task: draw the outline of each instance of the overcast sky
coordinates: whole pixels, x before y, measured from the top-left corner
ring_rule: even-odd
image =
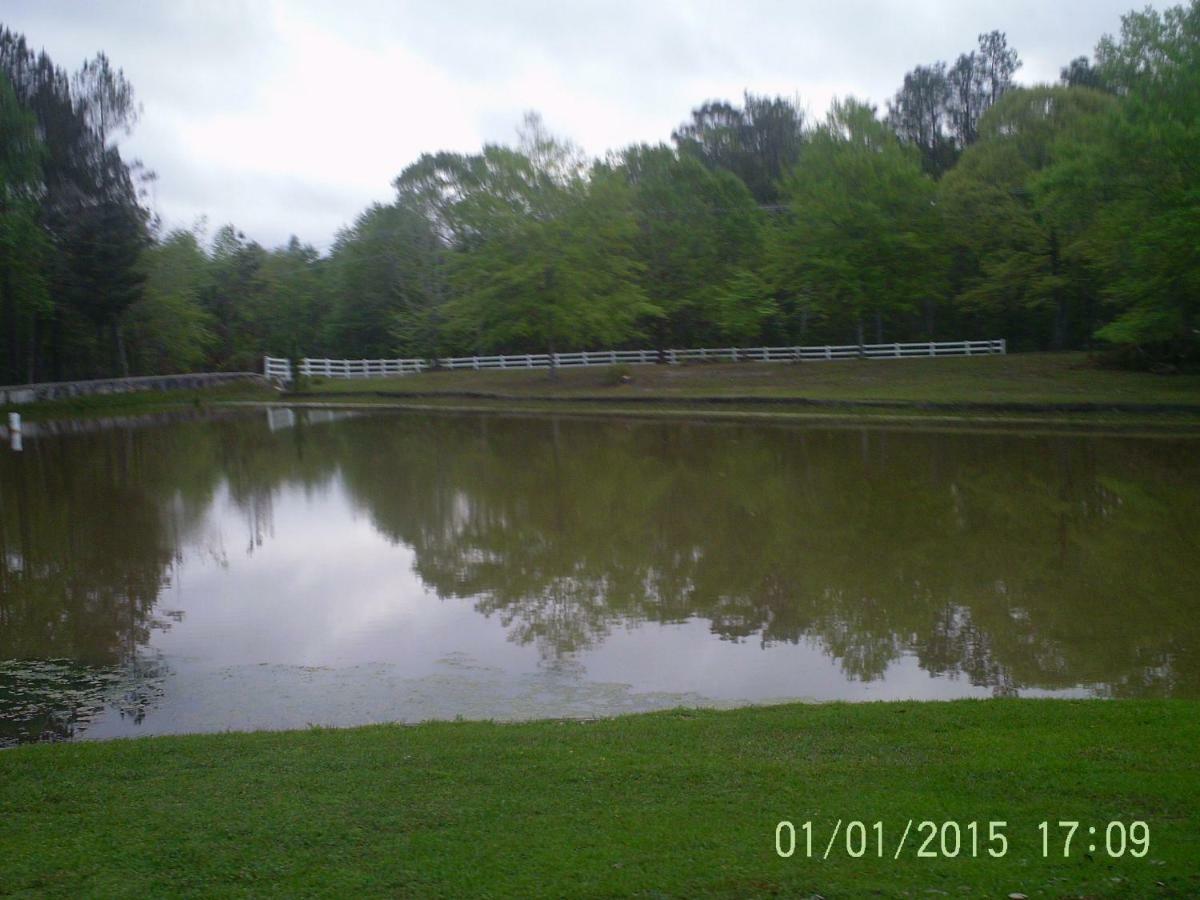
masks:
[[[798,97],[812,115],[823,115],[831,98],[851,93],[882,105],[914,65],[953,58],[975,46],[978,32],[1002,29],[1025,63],[1017,76],[1022,83],[1054,80],[1066,61],[1091,52],[1102,33],[1118,31],[1121,14],[1145,0],[819,0],[702,2],[698,0],[549,0],[420,0],[341,0],[321,3],[304,0],[92,0],[5,0],[0,19],[70,71],[100,49],[125,71],[144,107],[143,118],[121,151],[159,173],[152,204],[168,226],[189,226],[203,214],[210,234],[227,221],[270,247],[294,234],[322,248],[371,201],[392,198],[391,180],[424,150],[476,150],[484,141],[511,141],[524,110],[539,110],[553,132],[570,138],[595,156],[630,143],[668,141],[672,129],[706,98],[740,99],[743,90]]]

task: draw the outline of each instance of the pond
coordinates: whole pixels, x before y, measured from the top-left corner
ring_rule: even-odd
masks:
[[[1200,696],[1200,442],[1186,438],[916,431],[591,418],[397,413],[273,410],[27,426],[23,451],[0,453],[0,742],[453,718],[592,716],[684,705],[979,696]]]

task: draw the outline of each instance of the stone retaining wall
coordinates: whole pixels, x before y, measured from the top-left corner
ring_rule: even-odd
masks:
[[[0,406],[17,405],[76,397],[144,391],[170,391],[202,389],[237,382],[256,382],[265,386],[270,383],[262,374],[248,372],[231,372],[227,373],[200,373],[62,382],[41,383],[0,387]]]

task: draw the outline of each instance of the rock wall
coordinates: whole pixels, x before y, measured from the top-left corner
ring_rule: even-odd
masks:
[[[62,382],[41,383],[0,387],[0,406],[17,405],[76,397],[144,391],[171,391],[203,389],[235,382],[258,382],[265,386],[270,383],[262,374],[247,372],[231,372],[227,373],[202,373]]]

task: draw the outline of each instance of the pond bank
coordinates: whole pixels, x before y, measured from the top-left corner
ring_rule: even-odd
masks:
[[[345,380],[313,380],[293,394],[247,382],[203,391],[96,396],[14,407],[30,419],[229,402],[278,402],[322,408],[458,409],[464,411],[499,411],[786,421],[809,423],[867,421],[876,425],[1018,427],[1059,423],[1071,428],[1088,427],[1183,432],[1200,429],[1200,374],[1164,376],[1098,368],[1082,352],[939,359],[855,360],[803,364],[741,363],[622,367],[622,371],[599,369],[563,369],[553,381],[545,371],[437,371],[400,377]]]
[[[586,722],[548,721],[508,725],[475,722],[179,737],[24,747],[0,753],[0,844],[0,882],[6,890],[43,895],[221,893],[546,896],[659,894],[669,896],[936,894],[983,896],[1194,896],[1200,885],[1200,701],[988,701],[775,706],[715,712],[684,710]],[[917,857],[922,820],[960,823],[964,849],[957,856]],[[1145,857],[1104,853],[1104,832],[1111,821],[1148,823],[1151,843]],[[837,820],[867,822],[869,853],[851,859],[843,835],[822,858]],[[776,825],[791,820],[798,834],[796,855],[784,860],[775,853]],[[986,854],[989,822],[1005,821],[1006,854],[998,859]],[[1055,822],[1082,822],[1066,860]],[[970,854],[969,822],[982,822],[977,855]],[[1039,822],[1051,822],[1051,853],[1044,857]],[[814,859],[807,858],[803,822],[813,821]],[[908,819],[914,826],[899,860],[893,856]],[[883,822],[884,857],[875,852],[875,821]],[[1100,850],[1089,852],[1087,828],[1098,826]]]
[[[368,396],[339,399],[341,395],[319,395],[330,399],[290,399],[286,394],[274,401],[229,401],[226,405],[319,410],[419,412],[423,413],[564,416],[584,418],[660,419],[888,429],[1021,431],[1043,433],[1109,432],[1127,435],[1156,435],[1185,436],[1200,435],[1200,408],[1195,414],[1179,413],[1138,414],[1107,411],[1044,414],[989,412],[980,408],[937,412],[915,404],[890,410],[847,404],[837,409],[819,410],[802,406],[719,403],[708,404],[674,400],[657,403],[630,404],[617,400],[579,404],[566,397],[552,402],[467,400],[439,394],[410,400],[397,396]]]

